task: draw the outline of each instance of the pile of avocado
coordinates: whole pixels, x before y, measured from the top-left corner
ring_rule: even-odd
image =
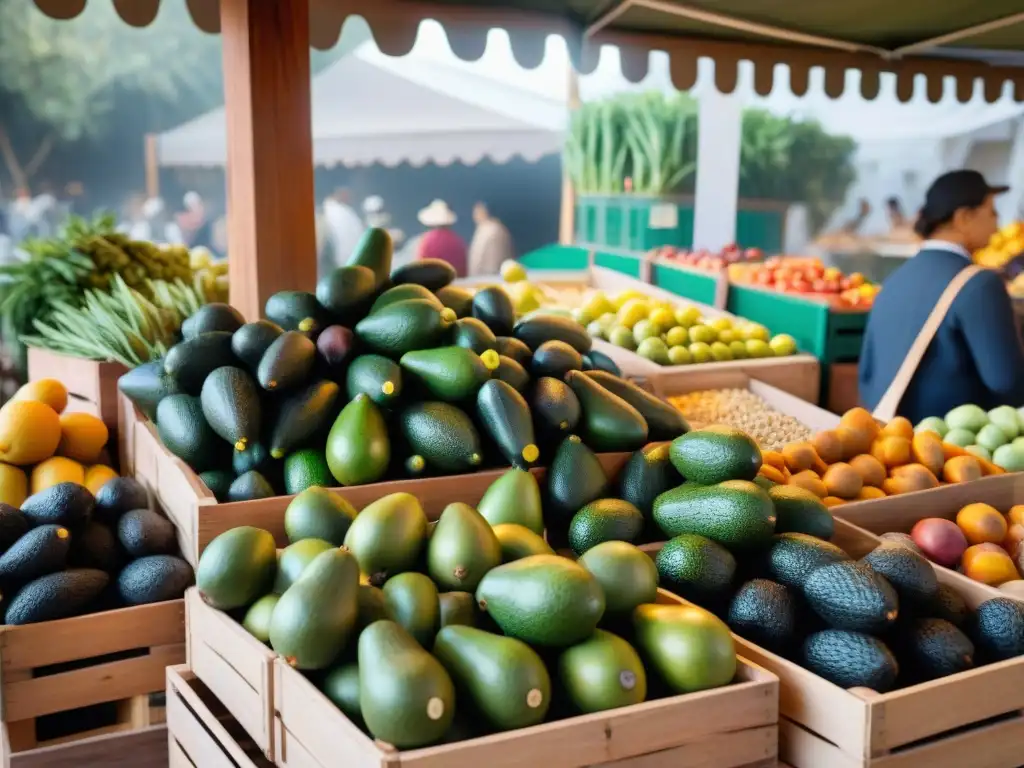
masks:
[[[118,386],[155,423],[164,447],[193,467],[219,501],[240,501],[296,493],[310,486],[360,485],[390,479],[471,472],[484,467],[546,465],[565,436],[576,431],[594,451],[633,451],[652,441],[672,439],[689,429],[678,410],[621,377],[615,363],[594,349],[587,331],[574,320],[540,311],[517,318],[509,295],[498,285],[471,292],[452,284],[456,271],[443,260],[419,260],[391,271],[392,243],[386,231],[371,228],[347,263],[320,279],[314,292],[280,291],[267,300],[264,319],[249,324],[228,304],[204,305],[182,325],[183,339],[160,360],[143,365],[122,376]]]
[[[178,550],[174,529],[167,519],[148,508],[147,490],[131,478],[114,478],[100,488],[95,498],[86,487],[70,482],[57,484],[27,498],[20,509],[0,503],[0,587],[4,625],[18,625],[66,618],[91,612],[179,599],[193,582],[193,571],[187,562],[172,554]]]
[[[662,586],[718,614],[740,636],[768,650],[788,658],[843,688],[863,687],[883,692],[960,672],[981,664],[1024,655],[1024,603],[1001,597],[990,599],[971,611],[956,590],[938,581],[935,569],[910,542],[886,539],[859,561],[831,542],[835,523],[828,508],[811,492],[792,486],[777,485],[758,474],[762,458],[754,440],[730,427],[712,427],[680,436],[659,456],[667,476],[671,467],[684,482],[662,491],[653,501],[650,516],[668,539],[655,558]]]
[[[555,553],[543,537],[542,492],[533,474],[513,467],[492,484],[476,508],[459,502],[449,504],[432,526],[416,496],[406,493],[387,494],[358,512],[338,494],[312,487],[291,500],[283,522],[290,545],[279,551],[269,531],[243,526],[221,534],[204,549],[197,571],[197,588],[212,607],[235,613],[247,630],[312,680],[345,715],[374,738],[402,750],[531,726],[542,722],[636,704],[646,700],[720,687],[734,681],[737,662],[732,636],[724,622],[699,606],[656,603],[658,575],[652,560],[635,545],[611,540],[590,548],[578,561]]]

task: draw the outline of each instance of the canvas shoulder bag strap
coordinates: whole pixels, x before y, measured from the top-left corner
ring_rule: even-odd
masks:
[[[931,342],[957,296],[968,281],[982,270],[978,265],[971,265],[957,274],[944,290],[912,345],[892,382],[874,410],[873,415],[877,420],[887,422],[895,416],[899,405]]]

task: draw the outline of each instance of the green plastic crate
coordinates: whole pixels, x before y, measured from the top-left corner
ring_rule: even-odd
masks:
[[[666,245],[689,249],[693,243],[694,211],[693,201],[682,198],[658,198],[623,194],[606,196],[579,196],[576,206],[576,241],[608,248],[643,252]],[[746,247],[758,247],[772,254],[781,251],[785,216],[783,203],[776,209],[765,208],[763,204],[744,203],[741,199],[737,212],[736,241]],[[648,226],[652,207],[672,203],[677,209],[677,220],[675,228],[653,229]]]
[[[595,251],[595,255],[594,262],[595,266],[607,268],[635,278],[640,277],[641,256],[634,254],[620,254],[603,251]]]
[[[522,265],[531,270],[584,270],[588,268],[589,249],[573,246],[568,246],[557,244],[552,244],[535,250],[523,255],[518,259]]]
[[[727,309],[734,314],[766,326],[772,334],[785,333],[794,337],[799,348],[817,357],[823,365],[839,362],[852,362],[859,358],[868,313],[849,313],[833,312],[827,304],[781,293],[734,284],[730,287]]]
[[[656,263],[652,265],[651,276],[651,281],[653,285],[669,291],[689,300],[704,304],[713,306],[716,298],[717,278],[709,274],[701,274],[694,271],[682,270]]]

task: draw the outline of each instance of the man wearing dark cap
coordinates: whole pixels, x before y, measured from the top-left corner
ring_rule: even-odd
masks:
[[[952,408],[969,402],[987,409],[1004,404],[1024,406],[1024,353],[1012,305],[1001,276],[994,271],[973,269],[965,275],[959,274],[972,266],[972,253],[987,244],[998,228],[994,198],[1008,187],[989,185],[980,173],[962,169],[941,175],[930,187],[914,228],[924,240],[918,252],[886,280],[882,291],[876,296],[865,333],[859,368],[860,399],[872,410],[882,401],[896,401],[896,412],[916,423],[927,416],[943,416]],[[918,362],[911,350],[920,335],[923,353]],[[899,382],[909,380],[902,390]]]

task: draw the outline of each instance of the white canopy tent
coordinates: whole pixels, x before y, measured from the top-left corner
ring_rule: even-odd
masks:
[[[314,77],[312,87],[314,154],[316,165],[364,166],[378,163],[389,167],[405,163],[418,166],[431,162],[444,166],[456,161],[473,165],[485,158],[504,163],[516,155],[532,162],[561,149],[567,118],[564,95],[567,78],[567,58],[547,57],[544,67],[529,72],[516,65],[508,45],[490,45],[479,61],[467,63],[452,55],[440,26],[425,25],[414,49],[404,57],[385,56],[370,40]],[[221,107],[156,137],[157,160],[161,166],[222,166],[226,157],[226,117]],[[547,89],[544,84],[552,75],[561,85],[560,92]]]

